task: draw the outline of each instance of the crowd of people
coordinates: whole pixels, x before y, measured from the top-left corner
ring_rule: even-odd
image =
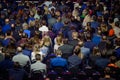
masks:
[[[120,76],[120,11],[119,13],[120,5],[120,0],[40,0],[36,1],[22,0],[19,1],[15,0],[0,0],[0,80],[119,80]]]

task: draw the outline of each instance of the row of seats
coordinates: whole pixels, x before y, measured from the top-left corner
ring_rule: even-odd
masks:
[[[100,73],[96,71],[92,71],[91,69],[85,70],[87,71],[78,70],[77,72],[73,72],[69,70],[70,71],[66,70],[68,71],[64,71],[62,68],[58,67],[53,70],[48,71],[48,73],[47,74],[43,72],[39,71],[32,72],[31,80],[44,80],[45,77],[50,79],[51,80],[86,80],[91,79],[89,80],[93,79],[91,80],[96,80],[100,78],[101,76],[101,74]]]

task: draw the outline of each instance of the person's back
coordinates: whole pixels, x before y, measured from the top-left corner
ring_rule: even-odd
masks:
[[[4,61],[3,59],[0,63],[0,76],[1,78],[8,79],[8,69],[12,69],[13,67],[13,63],[14,65],[13,61],[12,61],[9,53],[5,53],[5,56]]]
[[[42,58],[41,60],[41,55],[40,54],[36,54],[35,56],[36,60],[36,62],[32,64],[31,65],[31,79],[33,80],[33,79],[37,80],[41,79],[39,80],[44,80],[44,78],[46,75],[47,69],[46,64],[45,64],[41,62]]]
[[[0,55],[0,62],[4,60],[4,56],[1,52]]]
[[[17,50],[18,50],[18,54],[14,56],[13,55],[12,61],[17,62],[19,62],[22,67],[24,67],[28,64],[26,63],[30,63],[30,61],[29,57],[23,54],[22,52],[22,48],[20,47],[18,47]]]
[[[89,34],[87,34],[86,37],[87,40],[84,44],[85,47],[90,49],[91,52],[96,45],[95,44],[95,43],[92,42],[91,37],[93,37]]]
[[[13,68],[13,62],[10,58],[10,54],[8,53],[5,54],[5,59],[4,60],[0,62],[0,68],[3,69],[8,69]]]
[[[73,33],[72,31],[72,40],[69,40],[68,43],[73,46],[76,46],[78,44],[79,40],[78,36],[78,32],[74,31]]]
[[[60,67],[67,68],[67,64],[68,66],[67,61],[67,60],[61,57],[61,51],[59,50],[56,51],[57,57],[51,59],[50,63],[52,68],[56,67]]]
[[[41,60],[41,55],[40,54],[36,54],[35,56],[36,60],[36,62],[32,64],[31,65],[31,70],[34,71],[43,71],[43,69],[46,73],[46,64],[42,63]]]
[[[13,69],[9,69],[8,71],[9,75],[9,79],[12,80],[22,80],[27,79],[28,75],[28,73],[22,68],[21,67],[19,63],[20,62],[14,62],[14,68]]]
[[[114,52],[118,59],[120,58],[120,38],[117,38],[115,41],[116,46],[114,50]]]
[[[65,43],[57,49],[60,49],[62,52],[62,57],[67,59],[68,57],[72,55],[73,50],[73,46],[68,44],[68,40],[67,39],[63,39],[63,43]]]
[[[48,19],[48,24],[52,29],[53,25],[54,24],[56,23],[56,19],[53,17],[52,17]]]
[[[84,57],[88,57],[90,54],[91,53],[89,48],[87,48],[84,46],[84,42],[83,41],[79,41],[78,44],[80,47],[81,53],[82,53]]]
[[[79,57],[78,56],[80,53],[80,48],[77,44],[77,47],[76,45],[73,51],[73,55],[68,58],[68,60],[69,66],[68,64],[69,70],[73,73],[74,73],[78,72],[82,59]]]
[[[5,19],[5,25],[2,27],[2,31],[4,35],[7,31],[11,30],[11,27],[9,23],[9,19]]]
[[[104,77],[99,79],[100,80],[116,80],[116,79],[111,77],[111,69],[108,67],[106,67],[104,71]]]

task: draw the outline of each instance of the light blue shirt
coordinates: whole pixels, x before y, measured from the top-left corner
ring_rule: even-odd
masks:
[[[83,55],[87,57],[90,53],[90,49],[83,46],[82,48],[81,46],[81,52]]]

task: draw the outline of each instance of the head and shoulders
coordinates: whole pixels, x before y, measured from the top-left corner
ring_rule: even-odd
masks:
[[[81,52],[80,46],[78,45],[77,44],[74,48],[73,53],[68,59],[68,61],[71,60],[69,61],[76,60],[81,60],[80,56]]]
[[[61,56],[62,54],[61,49],[60,51],[59,49],[55,51],[56,57],[51,59],[51,63],[52,62],[59,60],[65,62],[66,62],[66,59],[62,58]]]
[[[46,66],[47,65],[41,62],[42,58],[41,60],[41,54],[36,54],[35,56],[36,62],[32,64],[31,65],[31,66],[38,65]]]
[[[13,56],[13,60],[14,59],[18,57],[19,59],[20,56],[25,58],[28,59],[29,57],[27,55],[23,54],[23,50],[21,46],[18,46],[17,49],[17,54]]]

